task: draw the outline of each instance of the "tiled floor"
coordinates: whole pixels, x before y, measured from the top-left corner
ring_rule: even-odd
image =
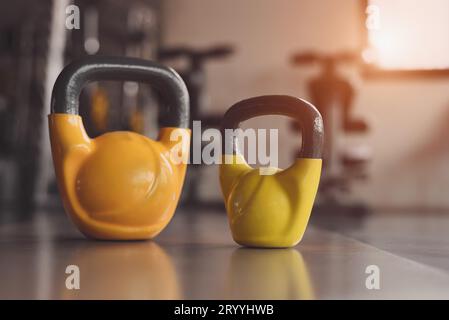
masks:
[[[62,212],[50,214],[39,213],[33,221],[1,224],[0,229],[0,298],[56,298],[69,299],[73,298],[204,299],[233,299],[244,298],[267,299],[305,299],[444,298],[449,299],[449,271],[445,267],[447,242],[442,222],[435,218],[434,223],[404,218],[367,218],[358,228],[327,231],[313,225],[309,227],[303,241],[294,249],[247,249],[237,246],[231,239],[225,216],[214,212],[204,212],[194,215],[178,210],[171,224],[155,241],[127,242],[102,242],[86,240],[71,224]],[[65,272],[67,265],[77,265],[80,270],[80,290],[68,290],[65,285],[67,276]],[[367,290],[365,283],[370,274],[364,273],[369,265],[378,265],[380,272],[380,290]],[[391,229],[393,225],[397,225],[396,234],[389,237],[386,231]],[[441,254],[441,259],[435,258]]]

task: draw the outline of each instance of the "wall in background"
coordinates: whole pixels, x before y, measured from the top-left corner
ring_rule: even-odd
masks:
[[[329,52],[358,48],[361,40],[360,19],[360,2],[356,0],[298,0],[165,0],[164,5],[164,31],[163,42],[167,45],[183,44],[196,47],[207,47],[214,44],[231,43],[236,47],[236,54],[226,60],[211,63],[207,66],[209,97],[209,110],[223,112],[236,101],[247,97],[264,94],[290,94],[307,98],[306,80],[315,73],[313,68],[292,68],[288,60],[292,53],[299,50],[313,50]],[[358,183],[352,195],[378,207],[421,207],[430,208],[449,207],[449,143],[447,138],[449,134],[449,79],[416,80],[394,80],[358,81],[358,92],[355,103],[355,113],[369,120],[373,129],[366,140],[372,148],[374,156],[370,169],[371,180],[365,183]],[[257,121],[261,126],[274,125],[281,127],[281,150],[286,150],[280,162],[285,166],[291,160],[292,150],[297,144],[293,134],[286,129],[285,119],[279,118],[273,122],[270,117],[270,123],[262,119]],[[218,196],[219,190],[215,168],[209,168],[211,179],[203,186],[205,196]]]

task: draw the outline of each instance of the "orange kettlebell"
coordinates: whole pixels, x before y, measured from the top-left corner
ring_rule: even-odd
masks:
[[[53,88],[49,126],[52,153],[58,185],[65,209],[74,223],[85,236],[99,239],[124,240],[150,239],[159,234],[170,221],[176,208],[184,180],[190,143],[189,116],[189,97],[185,84],[176,72],[159,64],[141,59],[117,57],[88,57],[70,64],[61,72]],[[162,125],[157,142],[136,133],[124,131],[106,133],[94,139],[89,138],[83,126],[82,119],[79,115],[79,94],[86,83],[100,80],[136,81],[148,83],[160,93],[163,104],[160,111]]]

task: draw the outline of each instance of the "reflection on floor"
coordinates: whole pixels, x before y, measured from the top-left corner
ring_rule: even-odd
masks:
[[[134,299],[316,299],[435,298],[449,298],[449,272],[400,252],[390,253],[387,240],[381,243],[382,233],[363,239],[363,235],[374,232],[377,228],[374,222],[367,222],[360,231],[349,231],[362,241],[356,240],[345,230],[336,232],[324,230],[312,225],[300,245],[292,249],[267,250],[241,248],[234,243],[230,236],[225,215],[214,212],[201,212],[193,215],[179,210],[169,227],[154,241],[124,242],[103,242],[86,240],[71,224],[62,212],[48,214],[41,212],[31,221],[11,222],[0,225],[0,299],[14,298],[101,299],[115,298]],[[67,276],[65,272],[67,265],[76,265],[80,268],[81,290],[68,290],[65,285]],[[380,290],[368,290],[365,283],[368,275],[365,271],[368,265],[377,265],[380,270]],[[401,238],[404,244],[407,238],[413,246],[412,235],[418,231],[422,234],[416,239],[426,239],[423,226],[406,237]],[[375,222],[387,231],[388,222]],[[428,246],[433,242],[428,238]]]

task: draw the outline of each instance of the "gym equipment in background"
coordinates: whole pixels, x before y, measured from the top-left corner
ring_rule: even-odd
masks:
[[[359,60],[359,55],[347,52],[331,55],[309,52],[293,54],[292,61],[294,66],[317,64],[321,66],[321,73],[308,82],[308,89],[312,102],[318,109],[322,115],[324,124],[326,128],[326,137],[324,142],[323,159],[323,176],[321,180],[319,195],[317,201],[317,206],[325,211],[329,208],[334,213],[340,208],[347,212],[353,212],[359,214],[368,210],[365,206],[345,196],[351,189],[351,185],[354,181],[367,178],[367,164],[370,160],[371,154],[369,147],[365,144],[356,144],[345,146],[341,143],[342,138],[366,135],[369,130],[367,123],[362,119],[355,119],[352,113],[354,94],[354,88],[350,81],[340,74],[337,67],[341,64],[357,64]],[[293,123],[293,127],[297,132],[297,127]]]
[[[219,168],[220,181],[230,226],[234,240],[241,245],[257,247],[290,247],[296,245],[302,238],[308,223],[320,179],[322,163],[321,157],[324,131],[321,115],[315,107],[304,100],[288,96],[273,95],[256,97],[241,101],[235,104],[225,113],[222,123],[222,163]],[[253,168],[247,164],[243,155],[238,148],[238,135],[226,140],[225,130],[238,128],[240,122],[262,115],[284,115],[294,118],[298,123],[302,132],[302,146],[301,151],[294,163],[288,169],[269,168],[271,174],[261,174],[258,168]]]
[[[79,6],[82,26],[80,30],[73,30],[69,32],[68,37],[65,60],[69,62],[79,59],[87,55],[113,55],[133,57],[153,61],[157,61],[157,51],[161,39],[160,28],[162,17],[161,11],[162,1],[158,0],[130,0],[125,2],[105,0],[106,1],[74,0],[74,4]],[[105,93],[109,105],[106,116],[107,124],[106,131],[121,130],[142,130],[148,135],[153,135],[142,124],[151,126],[152,122],[156,123],[156,113],[151,119],[152,114],[151,107],[156,105],[151,96],[151,88],[147,86],[141,86],[137,83],[103,82],[101,82],[86,86],[80,97],[80,111],[83,118],[85,127],[90,136],[94,137],[105,132],[97,129],[97,125],[92,114],[94,106],[93,101],[99,89]]]
[[[108,117],[108,113],[110,104],[106,91],[97,85],[93,90],[91,98],[91,115],[93,124],[96,132],[99,132],[99,134],[107,132]]]
[[[150,60],[157,60],[157,49],[159,45],[159,22],[160,18],[157,13],[157,9],[148,3],[139,2],[130,7],[127,17],[127,24],[128,38],[126,44],[126,55],[128,56]],[[122,89],[122,101],[120,111],[123,126],[127,129],[140,134],[149,133],[145,125],[157,121],[156,114],[152,117],[145,111],[151,110],[150,106],[157,105],[152,89],[146,86],[141,86],[137,83],[132,83],[128,82],[123,84]]]
[[[40,144],[41,140],[45,135],[42,130],[44,123],[42,115],[44,108],[46,97],[45,83],[48,76],[47,63],[51,55],[51,23],[54,18],[52,13],[53,7],[52,1],[31,2],[24,0],[18,0],[13,2],[0,1],[0,131],[1,135],[0,142],[0,219],[19,219],[26,218],[34,211],[36,204],[36,194],[39,189],[39,175],[41,171],[41,156],[45,151]]]
[[[160,60],[165,60],[182,59],[187,60],[188,64],[187,68],[179,73],[185,82],[189,92],[191,104],[190,105],[190,117],[192,121],[201,121],[202,131],[211,128],[219,128],[222,117],[221,114],[205,113],[205,91],[207,78],[206,75],[205,64],[210,61],[223,59],[231,55],[234,51],[231,45],[218,45],[205,49],[195,49],[187,47],[171,47],[161,48],[158,55]],[[209,201],[201,199],[199,188],[202,178],[202,170],[204,167],[200,164],[196,164],[191,161],[189,166],[189,170],[187,174],[185,191],[181,200],[182,204],[189,207],[216,208],[222,209],[222,202],[210,200]],[[192,137],[195,139],[201,140],[200,137]]]
[[[85,236],[101,239],[126,240],[148,239],[156,236],[170,221],[176,208],[184,180],[186,168],[186,161],[173,161],[173,153],[181,159],[188,157],[190,140],[189,119],[189,97],[184,82],[174,71],[159,64],[141,59],[118,57],[88,57],[72,63],[61,72],[54,86],[49,119],[51,146],[58,185],[65,207],[72,220]],[[158,90],[164,104],[160,106],[161,127],[158,140],[154,141],[144,136],[131,132],[110,132],[91,140],[86,133],[79,112],[78,96],[86,83],[99,80],[134,81],[148,83]]]

